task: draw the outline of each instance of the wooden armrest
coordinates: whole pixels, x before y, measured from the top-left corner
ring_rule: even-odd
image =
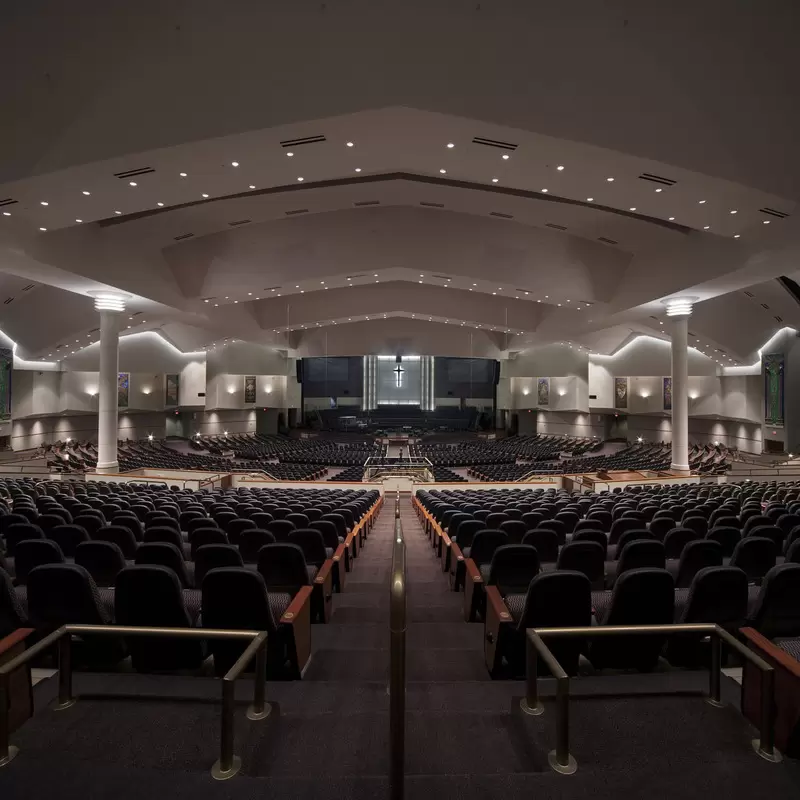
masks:
[[[451,542],[450,546],[451,548],[451,557],[459,561],[463,561],[464,557],[460,548],[456,542]]]
[[[18,644],[26,639],[30,635],[34,633],[34,629],[30,628],[21,628],[16,630],[7,636],[0,640],[0,656],[13,648]]]
[[[324,584],[330,574],[334,564],[332,557],[331,559],[326,559],[325,561],[318,571],[314,579],[314,583],[319,584]]]
[[[293,624],[293,622],[300,614],[306,604],[310,602],[311,595],[313,590],[313,586],[302,586],[280,618],[281,623]]]
[[[340,561],[344,556],[346,545],[345,543],[341,543],[336,549],[332,558],[333,561],[336,562]]]
[[[450,539],[448,534],[444,532],[442,532],[441,537],[442,537],[443,545],[449,547],[451,544],[451,539]]]
[[[766,656],[776,662],[796,678],[800,678],[800,662],[781,649],[753,628],[747,627],[740,629],[740,633],[753,645],[755,650],[760,651],[759,655]]]
[[[482,583],[483,581],[478,567],[470,557],[465,560],[466,575],[471,579],[473,583]]]
[[[514,621],[497,586],[490,585],[485,587],[487,601],[487,605],[491,607],[497,618],[504,622],[509,621]]]

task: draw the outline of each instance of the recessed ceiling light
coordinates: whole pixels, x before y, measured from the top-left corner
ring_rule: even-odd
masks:
[[[164,203],[160,202],[158,202],[157,205],[159,207],[164,207]]]
[[[203,198],[207,198],[210,196],[206,193],[203,193],[202,196]]]
[[[204,301],[205,303],[209,303],[210,301],[209,299],[205,299]]]
[[[507,154],[503,154],[502,157],[503,160],[507,160],[511,157]]]
[[[44,232],[48,230],[47,229],[46,227],[40,227],[39,230]]]
[[[446,174],[446,170],[445,169],[441,169],[438,171],[442,174]]]
[[[46,201],[42,201],[39,203],[43,206],[47,206],[50,204]]]
[[[81,219],[77,219],[76,217],[75,222],[77,223],[81,223],[84,221]]]
[[[448,149],[449,148],[451,149],[455,147],[454,143],[451,142],[446,145]]]
[[[763,224],[770,224],[770,220],[765,220],[764,219]]]
[[[354,145],[355,144],[351,141],[347,141],[349,142],[346,142],[346,146],[349,147],[353,147]]]
[[[733,215],[738,213],[738,210],[736,209],[732,209],[729,213]]]
[[[249,184],[249,188],[252,190],[256,188],[256,186],[251,184],[250,186]]]
[[[705,230],[707,230],[711,227],[707,225],[702,228]]]
[[[676,217],[672,216],[668,218],[670,222],[671,221],[674,221]]]
[[[183,172],[180,172],[179,175],[183,178],[187,177],[187,173]]]
[[[557,168],[558,171],[562,171],[566,168],[562,165],[558,165]]]
[[[133,181],[129,182],[129,184],[131,187],[135,187],[139,184],[136,183],[138,182]]]
[[[354,172],[359,173],[361,172],[361,168],[355,168]]]
[[[607,180],[607,182],[614,182],[614,177],[608,177]]]
[[[304,178],[302,177],[298,177],[297,180],[299,182],[303,182],[304,180]]]
[[[472,285],[473,287],[477,286],[477,283],[473,283]]]
[[[3,212],[3,215],[6,216],[11,216],[11,213],[6,211],[7,212]]]
[[[706,200],[703,200],[699,201],[699,204],[705,204],[706,202]]]
[[[548,189],[544,188],[540,190],[542,191],[540,192],[544,193],[548,193]]]
[[[594,198],[592,197],[587,197],[587,202],[593,202],[594,200]]]
[[[421,284],[424,282],[421,280],[419,280],[418,283]]]
[[[500,180],[496,177],[495,177],[491,179],[493,183],[496,183]]]
[[[293,157],[294,153],[290,151],[286,153],[287,157]]]
[[[121,211],[117,210],[114,211],[115,215],[121,215],[122,213]]]
[[[637,210],[636,207],[630,207],[629,210],[633,212]]]
[[[238,167],[240,162],[234,161],[230,163],[232,167]]]
[[[740,234],[735,234],[733,238],[737,238],[736,239],[740,238]]]
[[[495,295],[498,293],[496,292],[492,292],[493,295]]]
[[[85,190],[81,193],[85,196],[89,196],[91,193],[88,191]]]
[[[664,190],[662,188],[658,188],[654,190],[656,193],[660,193]]]

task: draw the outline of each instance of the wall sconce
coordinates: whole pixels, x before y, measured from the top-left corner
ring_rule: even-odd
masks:
[[[643,441],[643,437],[640,436],[636,438],[638,443],[642,443]]]
[[[274,388],[270,385],[266,386],[265,387],[265,392],[268,394],[272,393],[273,389]]]
[[[142,387],[142,390],[141,390],[143,394],[147,395],[151,394],[153,388],[149,387]]]
[[[154,438],[153,434],[148,434],[148,437],[147,437],[149,441],[152,441]]]
[[[68,444],[72,441],[71,437],[66,437],[65,442]]]
[[[530,390],[529,388],[525,388],[522,393],[523,393],[524,396],[528,396],[530,394]]]
[[[88,394],[93,397],[97,395],[99,390],[95,387],[90,387],[86,389],[87,393]]]
[[[644,392],[640,392],[640,397],[646,399],[650,396],[650,393],[648,392],[642,391]]]
[[[224,435],[227,436],[228,436],[228,431],[224,431]]]
[[[558,395],[562,397],[566,395],[566,393],[567,393],[565,389],[559,389],[558,391]]]
[[[689,392],[689,398],[695,400],[693,399],[697,399],[699,395],[699,393],[695,391],[691,391],[693,392]]]
[[[235,394],[236,390],[236,387],[234,386],[229,386],[227,390],[229,394]]]

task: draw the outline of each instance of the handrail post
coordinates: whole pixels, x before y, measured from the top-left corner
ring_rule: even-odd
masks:
[[[569,753],[569,693],[570,681],[568,676],[558,676],[557,681],[557,690],[556,749],[548,754],[548,760],[551,767],[556,772],[569,775],[577,772],[577,763],[574,757]]]
[[[213,766],[211,772],[212,777],[217,780],[226,780],[236,775],[241,767],[241,759],[234,755],[234,722],[235,700],[235,681],[222,679],[222,702],[220,748],[220,758]]]
[[[246,713],[247,718],[254,721],[266,718],[271,713],[271,707],[265,703],[266,691],[267,647],[267,635],[264,633],[259,636],[261,644],[256,654],[255,664],[254,687],[254,696],[253,703],[248,709]]]
[[[710,660],[709,687],[709,695],[706,699],[707,703],[715,707],[722,707],[721,692],[722,639],[715,630],[710,637],[710,645],[711,649]]]
[[[58,702],[53,708],[58,711],[65,710],[73,706],[76,702],[72,692],[72,637],[70,631],[64,631],[61,637],[58,641]]]
[[[762,671],[761,680],[761,704],[760,727],[760,738],[752,742],[754,749],[759,756],[768,761],[778,763],[782,760],[782,756],[774,746],[774,669]]]
[[[538,654],[533,640],[530,635],[526,635],[526,696],[520,702],[520,707],[524,713],[534,716],[538,716],[544,714],[544,708],[539,698],[538,691]]]

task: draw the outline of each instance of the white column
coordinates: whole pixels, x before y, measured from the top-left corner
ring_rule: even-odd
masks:
[[[676,472],[689,474],[688,441],[688,320],[692,311],[694,298],[677,298],[665,301],[668,315],[672,322],[671,353],[672,385],[672,409],[671,413],[672,433],[672,460],[671,469]]]
[[[100,311],[100,344],[98,438],[98,460],[96,471],[100,473],[118,472],[117,449],[118,423],[118,399],[119,343],[120,318],[125,309],[124,297],[107,293],[97,294],[95,301],[95,308]]]

